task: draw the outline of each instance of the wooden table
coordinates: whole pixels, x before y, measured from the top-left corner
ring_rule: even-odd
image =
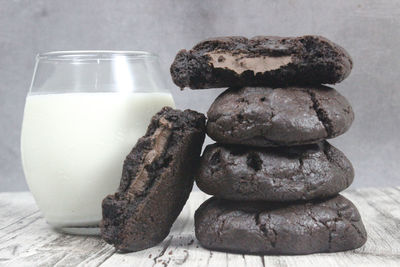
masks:
[[[169,236],[158,246],[140,252],[124,254],[115,253],[113,247],[102,241],[99,237],[66,235],[53,231],[46,223],[38,209],[30,193],[26,192],[18,193],[0,193],[0,266],[137,266],[233,266],[237,267],[244,266],[250,267],[265,266],[375,266],[400,266],[400,188],[393,188],[352,190],[342,193],[353,201],[359,209],[366,227],[369,237],[365,246],[357,250],[340,253],[305,255],[307,256],[253,256],[215,252],[201,248],[194,236],[193,215],[195,210],[208,196],[200,192],[192,192],[189,200],[182,213],[175,223]]]

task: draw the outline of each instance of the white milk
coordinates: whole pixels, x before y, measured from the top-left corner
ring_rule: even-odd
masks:
[[[101,218],[101,201],[107,195],[115,192],[119,185],[122,171],[123,161],[137,141],[145,132],[152,116],[164,106],[174,106],[173,97],[167,93],[67,93],[64,94],[28,95],[26,102],[21,140],[22,160],[25,174],[29,187],[49,224],[58,227],[67,226],[78,226],[97,225]]]

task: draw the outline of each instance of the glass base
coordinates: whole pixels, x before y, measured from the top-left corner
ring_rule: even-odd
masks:
[[[86,227],[69,227],[53,228],[57,231],[65,234],[80,235],[98,236],[102,233],[100,233],[100,228],[97,226],[88,226]]]

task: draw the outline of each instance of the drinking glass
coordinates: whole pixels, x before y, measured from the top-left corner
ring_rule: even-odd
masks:
[[[118,187],[122,171],[123,161],[138,139],[144,134],[152,116],[164,106],[174,107],[174,102],[171,94],[163,80],[157,56],[151,53],[136,51],[71,51],[67,52],[53,52],[37,55],[32,83],[26,99],[21,137],[21,150],[23,167],[27,183],[36,201],[48,224],[55,228],[68,233],[85,234],[98,233],[98,224],[102,217],[101,204],[103,198],[107,195],[115,192]]]

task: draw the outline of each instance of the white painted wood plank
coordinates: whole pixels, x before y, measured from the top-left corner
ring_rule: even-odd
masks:
[[[34,214],[23,219],[18,223],[6,228],[0,237],[0,264],[4,264],[7,266],[75,266],[82,263],[96,266],[108,258],[114,252],[114,248],[104,242],[98,237],[87,237],[67,235],[55,232],[45,222],[40,214]]]
[[[29,193],[0,193],[0,213],[4,218],[0,222],[0,266],[136,266],[140,267],[147,266],[236,266],[321,266],[327,267],[340,265],[347,266],[400,266],[400,188],[371,189],[343,192],[345,196],[352,200],[359,209],[368,232],[369,236],[367,244],[363,247],[354,251],[326,254],[318,254],[302,256],[256,256],[226,253],[210,251],[201,247],[194,236],[193,213],[208,196],[200,192],[193,192],[186,206],[171,230],[170,235],[158,246],[139,252],[122,254],[114,253],[114,249],[97,237],[71,236],[58,233],[48,227],[35,205]]]
[[[39,211],[33,199],[32,195],[26,192],[19,192],[15,193],[0,193],[0,230],[10,225],[18,222],[18,220],[31,215],[39,212]],[[0,234],[1,237],[1,231]]]
[[[0,221],[0,266],[75,266],[81,263],[96,266],[108,258],[114,251],[113,247],[104,243],[99,237],[92,237],[72,236],[66,235],[56,232],[49,227],[38,210],[31,195],[26,192],[22,193],[0,193],[0,200],[1,207],[0,211],[1,217],[7,218]]]

